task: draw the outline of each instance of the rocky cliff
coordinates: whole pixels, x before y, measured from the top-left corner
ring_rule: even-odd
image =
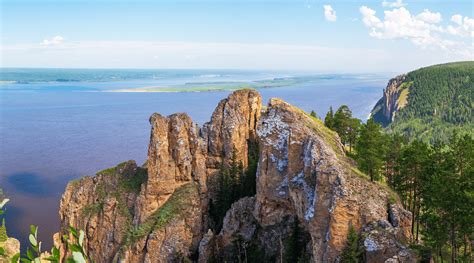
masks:
[[[401,109],[406,106],[410,87],[412,83],[408,82],[405,82],[407,75],[403,74],[398,76],[394,78],[389,81],[387,86],[383,92],[383,97],[377,102],[372,111],[371,115],[376,121],[384,126],[386,126],[395,120],[396,113]]]
[[[264,262],[287,261],[287,242],[294,234],[296,221],[301,229],[298,239],[303,245],[304,258],[313,262],[338,262],[345,246],[350,225],[362,234],[366,257],[372,262],[383,262],[390,259],[410,262],[414,260],[404,245],[409,233],[409,212],[403,210],[395,195],[385,187],[371,182],[355,168],[351,160],[346,157],[336,134],[323,126],[321,121],[278,99],[272,99],[263,111],[260,94],[252,90],[239,90],[220,102],[213,114],[211,120],[200,128],[185,113],[174,114],[167,117],[155,114],[149,119],[152,127],[146,165],[140,167],[130,161],[69,184],[61,201],[62,234],[66,234],[67,226],[71,225],[86,231],[85,245],[91,257],[97,262],[180,262],[186,259],[202,262],[237,262],[254,258]],[[249,145],[259,143],[259,157],[256,178],[256,196],[242,198],[234,203],[225,216],[222,228],[219,233],[212,233],[213,223],[209,215],[209,203],[216,195],[215,179],[220,176],[218,168],[229,163],[233,153],[244,168],[248,165]],[[64,252],[65,244],[58,240]]]

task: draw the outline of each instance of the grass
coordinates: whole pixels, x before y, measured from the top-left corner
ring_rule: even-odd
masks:
[[[155,230],[165,226],[173,219],[178,217],[182,217],[187,209],[192,206],[192,197],[197,194],[197,189],[194,183],[188,183],[178,187],[171,196],[159,209],[150,216],[141,224],[131,229],[125,239],[124,247],[129,246],[149,234]]]
[[[139,167],[138,166],[136,174],[130,176],[122,176],[122,177],[119,182],[119,188],[124,191],[126,192],[130,192],[139,193],[141,189],[141,185],[146,182],[147,178],[147,170]]]
[[[98,214],[101,210],[102,211],[104,204],[103,202],[98,202],[100,203],[89,204],[82,208],[82,215],[87,217]]]
[[[336,132],[328,128],[324,125],[323,121],[313,116],[301,109],[297,107],[287,103],[280,99],[276,98],[272,98],[273,101],[284,103],[290,107],[291,109],[304,115],[310,119],[306,122],[306,126],[314,130],[317,134],[321,136],[325,142],[329,143],[329,144],[336,154],[338,156],[345,156],[344,152],[338,147],[338,136]]]
[[[323,137],[324,141],[328,143],[334,151],[338,157],[345,156],[344,152],[341,152],[340,146],[339,148],[338,145],[338,138],[339,138],[336,132],[331,130],[324,125],[323,121],[303,111],[307,117],[308,116],[311,119],[313,123],[309,127],[316,131],[319,135]]]
[[[106,183],[101,182],[96,185],[95,194],[99,200],[98,203],[90,204],[86,206],[82,209],[82,214],[85,216],[89,216],[97,214],[102,210],[105,202],[105,199],[111,196],[117,200],[118,210],[120,213],[128,218],[132,217],[132,213],[129,211],[126,194],[131,193],[138,194],[141,189],[141,185],[147,181],[147,170],[138,166],[136,173],[128,174],[129,173],[118,172],[126,166],[128,162],[123,162],[116,166],[117,167],[108,168],[97,173],[97,175],[110,176],[109,178],[113,176],[120,176],[117,178],[118,184],[116,187],[107,187]]]
[[[408,101],[409,90],[410,89],[406,88],[402,90],[399,96],[398,101],[399,108],[402,108],[406,106]]]
[[[111,175],[115,173],[117,167],[110,167],[112,168],[108,168],[100,171],[95,174],[97,175]]]

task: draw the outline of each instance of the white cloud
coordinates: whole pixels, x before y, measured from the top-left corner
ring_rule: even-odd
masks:
[[[325,5],[323,6],[324,10],[324,14],[327,21],[329,21],[333,22],[337,20],[336,12],[335,11],[332,7],[331,5]]]
[[[460,36],[465,36],[471,34],[474,27],[474,21],[468,17],[463,18],[458,16],[453,16],[452,20],[458,25],[455,27],[451,26],[446,28],[437,24],[441,22],[441,14],[432,12],[426,9],[421,13],[417,15],[413,15],[404,7],[384,11],[384,16],[383,20],[376,16],[376,12],[372,9],[363,5],[359,10],[363,18],[364,25],[370,29],[369,35],[376,38],[383,39],[405,39],[409,40],[414,44],[422,48],[439,48],[452,53],[462,54],[471,57],[474,51],[473,46],[461,41],[456,41],[448,38],[446,32]]]
[[[54,37],[48,40],[49,39],[44,39],[41,43],[41,45],[48,46],[50,46],[59,45],[63,43],[64,39],[63,37],[58,35],[59,36],[54,36]]]
[[[456,14],[455,16],[454,14],[451,18],[451,22],[452,21],[457,24],[460,25],[462,24],[462,15]]]
[[[382,2],[382,6],[385,7],[399,7],[406,6],[406,4],[401,0],[397,0],[394,2],[389,2],[385,0]]]
[[[366,6],[363,6],[359,9],[363,17],[363,23],[368,27],[372,27],[372,28],[376,27],[378,28],[383,26],[380,19],[379,18],[375,16],[376,12],[375,10],[371,9]]]
[[[434,23],[439,23],[442,21],[442,17],[440,13],[438,12],[432,12],[427,9],[424,9],[424,11],[416,16],[416,18],[425,22],[436,24]]]
[[[464,17],[462,15],[456,14],[451,17],[451,21],[455,24],[455,26],[449,25],[446,30],[448,33],[459,37],[469,37],[474,38],[474,19],[467,17],[468,16]]]

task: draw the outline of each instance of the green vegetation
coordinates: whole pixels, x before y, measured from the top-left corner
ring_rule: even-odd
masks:
[[[5,224],[5,218],[2,219],[2,224],[0,227],[0,242],[6,242],[8,239],[7,230]],[[2,215],[5,213],[3,209],[4,209],[4,207],[9,200],[10,199],[5,198],[3,192],[3,191],[0,187],[0,215]],[[0,254],[0,255],[5,253],[4,252]]]
[[[15,263],[21,262],[24,263],[34,263],[47,261],[57,263],[61,262],[61,257],[59,248],[53,246],[48,256],[45,256],[41,250],[42,242],[38,240],[38,227],[30,224],[30,233],[28,237],[29,245],[26,251],[26,254],[22,255],[18,253],[12,256],[8,260],[8,262]],[[64,235],[61,239],[65,242],[68,255],[63,262],[72,263],[93,263],[93,260],[89,259],[83,245],[85,235],[82,230],[79,231],[73,227],[69,227],[69,235]],[[6,212],[2,209],[8,200],[3,197],[3,193],[0,193],[0,197],[3,199],[0,205],[0,216]],[[7,256],[4,248],[0,247],[0,257],[4,257]],[[8,238],[6,235],[6,228],[5,232],[1,234],[5,240],[0,242],[5,242]],[[5,219],[3,219],[2,226],[5,227]],[[69,239],[70,235],[72,240]]]
[[[384,143],[384,137],[382,133],[380,125],[376,124],[372,119],[369,119],[367,123],[361,126],[359,137],[355,136],[354,141],[358,138],[356,146],[356,159],[358,163],[360,169],[369,175],[371,181],[379,180],[381,170],[383,165]]]
[[[124,175],[119,182],[119,186],[120,190],[127,192],[130,192],[139,193],[141,189],[141,185],[146,182],[147,178],[147,170],[139,167],[138,166],[137,171],[134,175]]]
[[[305,242],[301,227],[299,226],[299,222],[297,217],[295,217],[292,223],[291,228],[291,232],[284,245],[285,249],[285,256],[286,262],[309,262],[309,259],[305,250],[305,246],[307,242]]]
[[[99,212],[103,210],[104,203],[102,202],[98,203],[97,203],[86,205],[86,206],[82,208],[82,215],[86,216],[90,216],[98,214]]]
[[[144,222],[137,226],[132,228],[125,238],[124,246],[128,246],[149,234],[154,230],[162,227],[169,223],[173,218],[177,218],[183,215],[184,212],[192,206],[193,198],[197,196],[197,189],[194,183],[186,183],[175,190],[175,191],[170,197],[160,208],[147,218]]]
[[[401,134],[406,135],[411,139],[419,139],[425,142],[433,143],[439,141],[447,142],[454,133],[472,133],[473,128],[474,76],[474,62],[470,61],[437,65],[419,69],[408,73],[405,82],[399,87],[402,89],[399,99],[403,107],[403,100],[407,101],[406,106],[401,109],[396,113],[394,122],[388,126],[388,130],[396,134]],[[388,123],[379,116],[381,105],[377,105],[373,112],[375,120],[384,125]]]
[[[233,151],[229,166],[221,165],[216,184],[217,192],[215,199],[210,201],[209,213],[214,222],[214,229],[217,234],[222,227],[224,216],[234,202],[245,196],[252,196],[256,194],[256,175],[258,160],[258,145],[253,142],[248,142],[249,155],[248,156],[248,166],[246,172],[244,170],[242,162],[238,162],[235,150]]]
[[[474,139],[469,135],[455,136],[450,139],[448,144],[436,143],[432,146],[418,140],[414,140],[410,143],[401,143],[401,147],[391,149],[393,158],[390,162],[392,168],[386,170],[385,175],[390,185],[398,192],[405,208],[412,212],[412,242],[419,245],[423,245],[423,252],[429,251],[438,261],[450,258],[452,262],[472,262],[472,240],[474,232]]]
[[[337,132],[341,140],[341,143],[345,146],[347,145],[349,148],[349,153],[351,153],[359,130],[361,121],[358,119],[352,117],[352,112],[347,105],[341,105],[334,114],[331,106],[329,111],[326,115],[324,123],[328,128],[333,130]]]
[[[9,239],[8,238],[6,227],[5,224],[5,219],[2,220],[2,225],[0,227],[0,242],[5,242]]]
[[[51,250],[50,255],[46,257],[42,255],[41,246],[42,242],[38,241],[38,228],[31,224],[30,229],[29,241],[30,245],[27,249],[26,255],[21,256],[20,254],[16,254],[11,260],[12,263],[15,262],[15,263],[19,260],[23,263],[33,263],[46,261],[58,263],[61,262],[61,257],[59,248],[54,246]],[[82,230],[79,231],[73,227],[69,227],[69,235],[65,235],[62,237],[64,242],[66,243],[66,247],[70,256],[65,258],[65,262],[70,263],[87,263],[85,262],[93,263],[92,259],[89,259],[83,245],[85,235]],[[72,240],[68,237],[71,236]]]
[[[335,152],[335,153],[340,156],[344,154],[343,153],[338,146],[339,139],[338,141],[337,137],[337,133],[324,125],[323,121],[315,117],[314,117],[299,109],[298,110],[302,112],[311,118],[312,120],[311,122],[307,124],[309,128],[313,129],[316,133],[323,137],[324,141],[328,143]]]
[[[447,142],[439,141],[429,144],[421,140],[395,134],[387,134],[370,118],[365,125],[363,124],[356,135],[355,152],[351,154],[357,162],[360,169],[369,175],[372,181],[380,181],[386,184],[397,193],[404,208],[412,213],[411,224],[411,243],[425,258],[435,258],[436,262],[445,260],[449,258],[452,262],[472,262],[474,258],[472,247],[474,235],[474,139],[471,134],[453,134]],[[393,203],[397,201],[397,195],[389,196],[388,202]],[[351,260],[347,262],[358,262]]]
[[[362,257],[363,255],[363,248],[362,248],[360,243],[359,242],[359,236],[358,234],[352,225],[351,225],[349,229],[348,237],[346,246],[341,256],[341,263],[355,263],[364,262]]]

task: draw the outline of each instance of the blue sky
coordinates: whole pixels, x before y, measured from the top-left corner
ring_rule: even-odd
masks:
[[[223,68],[358,72],[393,71],[404,71],[425,65],[460,60],[473,60],[473,4],[471,0],[448,1],[407,0],[365,1],[306,0],[272,1],[266,0],[214,1],[139,1],[107,0],[97,1],[63,0],[59,1],[17,0],[1,0],[1,62],[3,67],[83,67],[106,68]]]

